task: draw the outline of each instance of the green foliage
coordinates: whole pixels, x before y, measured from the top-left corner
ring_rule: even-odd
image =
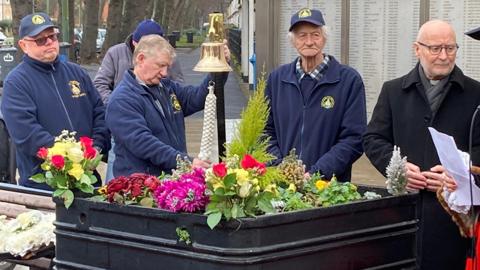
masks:
[[[190,245],[192,242],[190,238],[190,235],[186,228],[183,228],[177,227],[176,230],[177,235],[179,239],[179,242],[184,242],[188,245]]]
[[[322,205],[323,206],[331,206],[348,202],[361,199],[361,195],[359,194],[355,185],[349,182],[340,183],[335,180],[331,180],[327,187],[320,191],[319,190],[318,198]]]
[[[287,212],[288,211],[292,211],[306,209],[313,208],[313,205],[304,199],[304,195],[298,192],[288,189],[279,188],[280,192],[281,200],[286,203],[285,204],[282,210],[283,211]]]
[[[260,162],[267,162],[273,160],[274,156],[268,153],[267,154],[267,149],[269,138],[264,135],[264,130],[269,114],[269,105],[264,93],[266,85],[265,73],[261,73],[263,75],[259,78],[256,90],[250,98],[246,107],[241,114],[241,120],[236,128],[236,132],[231,142],[226,146],[227,150],[227,158],[236,155],[242,157],[246,154],[250,154],[257,160]]]
[[[268,191],[262,191],[259,186],[252,181],[252,175],[248,175],[248,181],[237,179],[238,175],[235,173],[231,173],[222,178],[217,178],[216,182],[207,181],[207,189],[213,193],[210,196],[210,201],[207,206],[205,214],[208,216],[207,223],[212,230],[218,224],[223,216],[226,220],[235,219],[249,216],[253,217],[259,214],[272,213],[275,211],[270,202],[274,198],[274,194]],[[241,171],[248,172],[243,170]]]

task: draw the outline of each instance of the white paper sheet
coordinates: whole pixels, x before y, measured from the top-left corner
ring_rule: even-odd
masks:
[[[430,132],[441,163],[446,170],[457,182],[457,189],[453,192],[455,200],[455,204],[460,205],[471,205],[470,187],[469,180],[470,174],[468,165],[463,160],[461,153],[458,149],[452,136],[439,132],[433,128],[429,127]],[[476,186],[472,177],[473,205],[480,205],[480,188]]]

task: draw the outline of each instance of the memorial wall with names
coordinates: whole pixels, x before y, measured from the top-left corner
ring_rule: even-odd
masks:
[[[347,28],[348,34],[342,35],[342,16],[344,16],[342,8],[342,0],[280,0],[278,2],[280,12],[278,30],[279,57],[278,61],[280,65],[292,62],[298,55],[287,37],[291,15],[302,8],[307,7],[321,10],[329,30],[328,40],[324,52],[333,55],[339,62],[342,58],[342,53],[347,53],[347,64],[355,68],[361,75],[365,84],[367,103],[367,112],[369,120],[382,86],[385,81],[405,75],[416,65],[417,61],[412,46],[420,26],[420,6],[429,6],[428,15],[430,19],[440,19],[448,21],[452,24],[457,34],[457,42],[460,48],[457,54],[457,65],[463,70],[465,74],[480,81],[480,42],[467,37],[463,33],[469,30],[480,26],[480,0],[349,0],[348,18],[349,24]],[[342,38],[348,38],[348,50],[342,51],[341,46]]]

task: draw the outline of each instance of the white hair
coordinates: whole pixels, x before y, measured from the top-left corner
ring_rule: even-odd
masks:
[[[143,36],[135,47],[133,55],[133,64],[136,65],[136,58],[138,54],[142,53],[149,57],[156,57],[158,53],[163,52],[167,53],[173,60],[176,56],[175,49],[171,46],[169,42],[162,37],[156,34],[148,35]]]

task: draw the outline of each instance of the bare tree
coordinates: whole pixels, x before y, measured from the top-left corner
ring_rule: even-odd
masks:
[[[98,62],[96,52],[96,42],[98,31],[98,19],[99,3],[98,1],[84,0],[85,10],[92,12],[86,12],[86,19],[83,31],[82,41],[81,48],[81,64],[87,64],[94,63]]]
[[[146,18],[151,18],[152,10],[148,10],[148,7],[150,7],[150,1],[133,1],[125,0],[124,5],[124,10],[122,20],[121,35],[125,38],[131,33],[132,33],[138,23],[142,20]]]
[[[101,56],[105,54],[106,50],[112,46],[121,42],[125,38],[120,36],[121,24],[122,18],[123,0],[109,0],[109,6],[107,22],[107,27],[106,36],[102,47]]]
[[[19,31],[20,20],[27,14],[28,14],[32,13],[33,7],[32,1],[24,0],[19,0],[15,1],[10,1],[12,10],[12,23],[13,27],[14,45],[18,48],[16,56],[17,60],[20,59],[23,54],[23,53],[18,46],[17,41],[18,43],[19,36],[18,29]]]

